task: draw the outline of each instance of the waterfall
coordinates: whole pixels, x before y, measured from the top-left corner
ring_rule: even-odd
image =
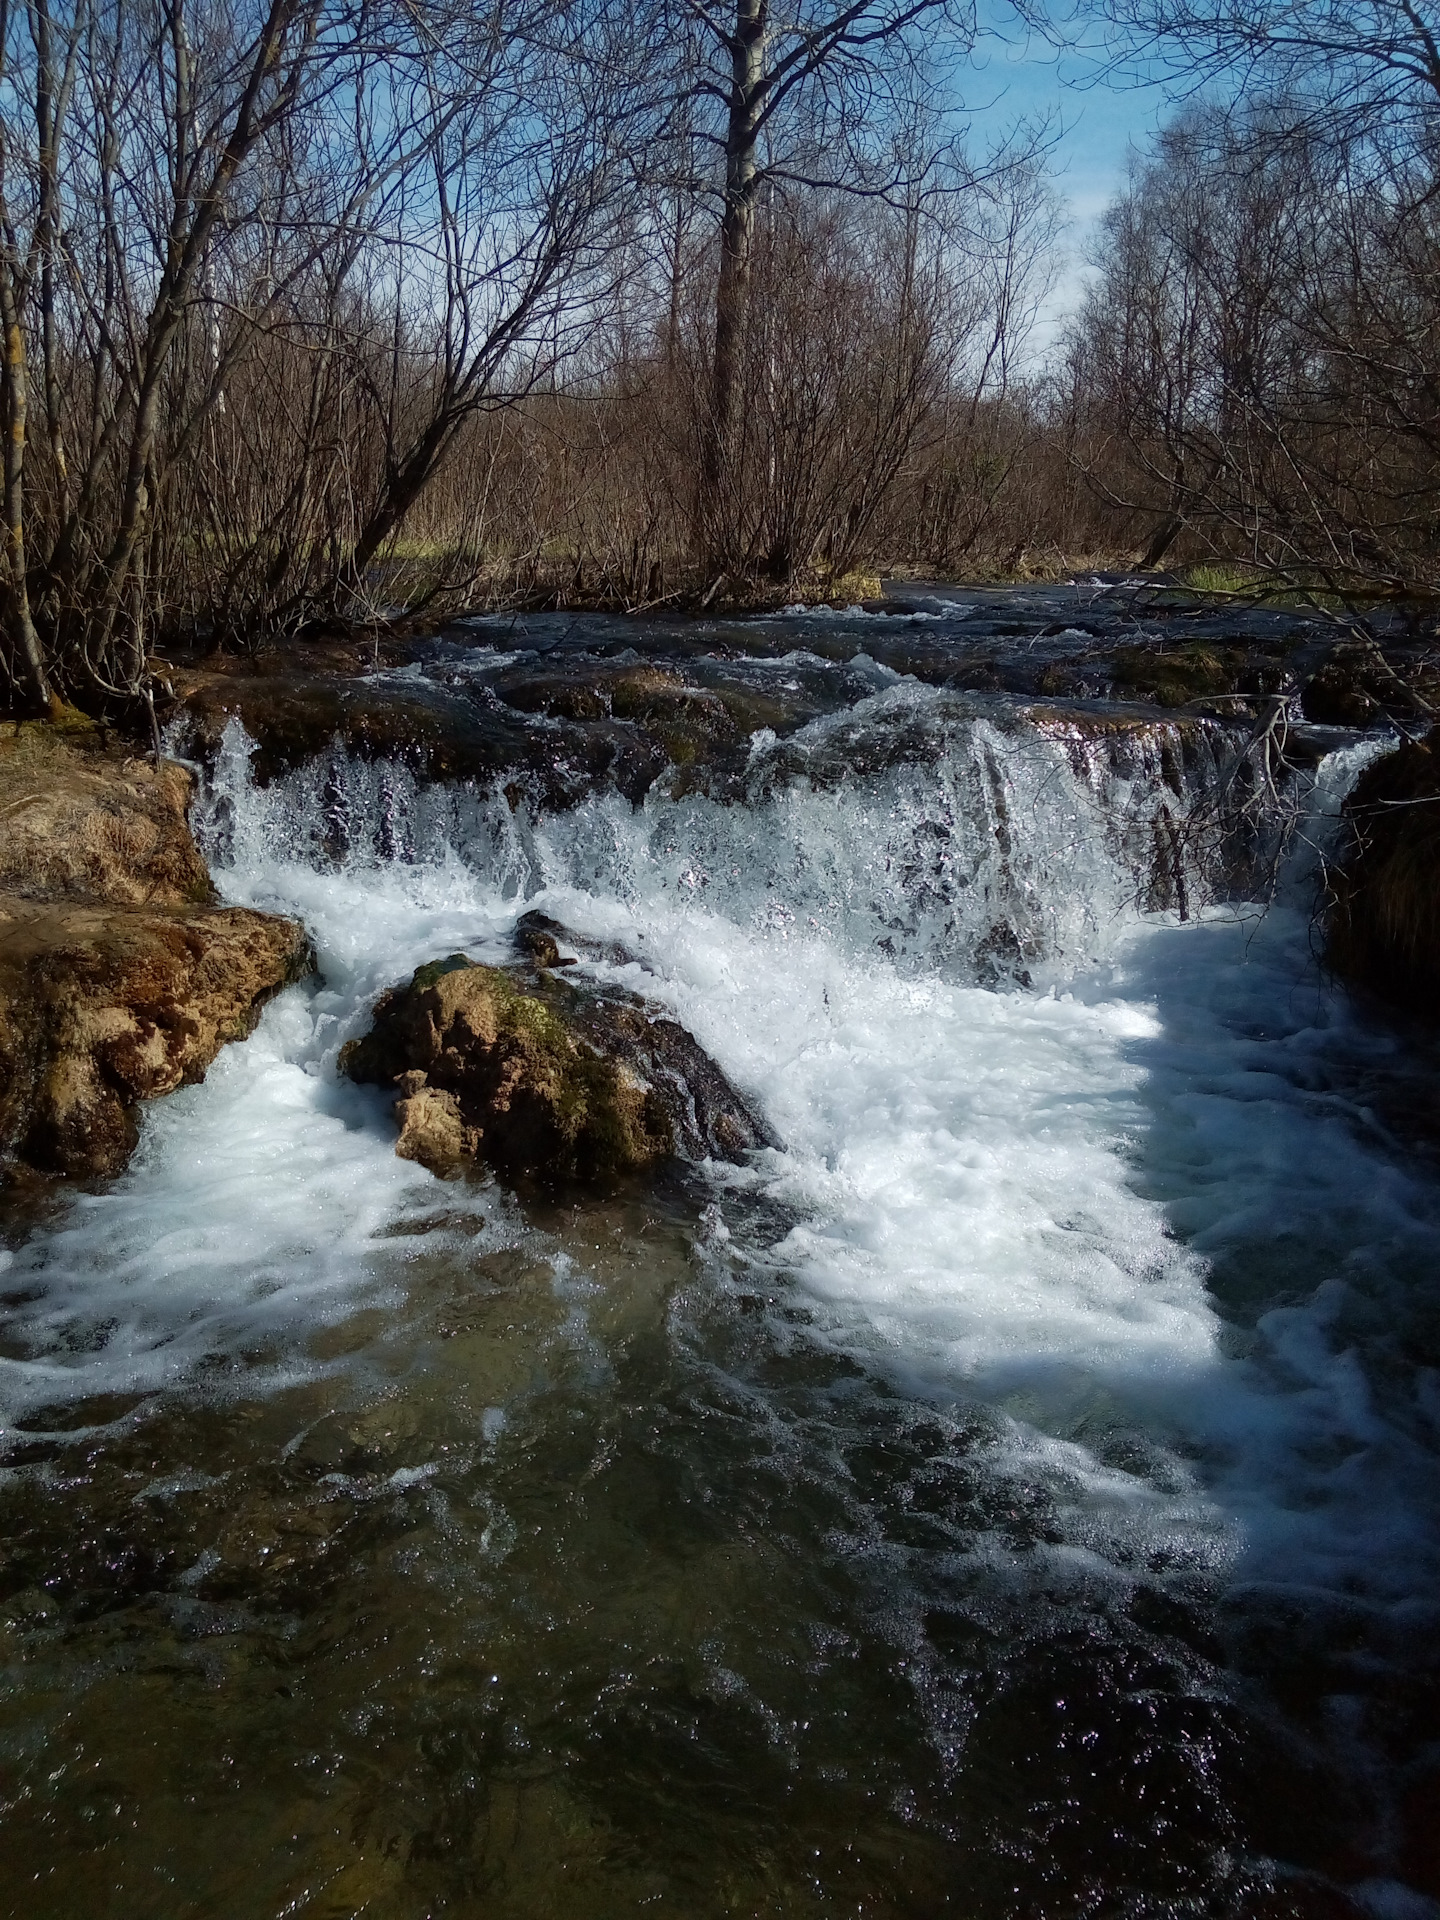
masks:
[[[1244,756],[1247,729],[1209,721],[1111,721],[1023,710],[979,715],[965,697],[903,681],[783,740],[757,733],[743,779],[718,798],[678,776],[655,782],[640,807],[602,788],[566,812],[540,813],[521,785],[499,779],[488,790],[423,782],[401,764],[357,758],[341,747],[259,790],[250,781],[244,729],[230,722],[194,821],[211,863],[232,873],[253,873],[272,863],[350,874],[392,866],[468,870],[502,899],[530,899],[549,889],[578,889],[626,900],[692,901],[729,920],[785,932],[822,932],[855,955],[871,949],[907,972],[941,971],[983,982],[1050,983],[1100,959],[1141,915],[1268,897],[1286,854],[1299,845],[1301,869],[1371,747],[1338,751],[1286,768],[1268,805]]]
[[[194,825],[225,898],[299,915],[316,941],[320,976],[282,995],[198,1085],[152,1107],[130,1172],[0,1259],[9,1312],[0,1368],[12,1443],[50,1449],[87,1500],[89,1459],[153,1461],[154,1486],[118,1473],[121,1524],[176,1536],[169,1622],[229,1637],[261,1673],[272,1631],[304,1680],[283,1701],[339,1783],[331,1824],[400,1872],[448,1858],[432,1830],[486,1834],[484,1860],[611,1858],[613,1833],[664,1873],[715,1823],[680,1908],[709,1915],[719,1861],[786,1857],[761,1798],[816,1824],[803,1875],[876,1841],[876,1912],[937,1912],[959,1884],[983,1920],[1033,1913],[1123,1912],[1257,1912],[1287,1858],[1329,1875],[1328,1842],[1285,1826],[1304,1796],[1384,1828],[1398,1675],[1422,1667],[1438,1621],[1440,1473],[1425,1307],[1440,1241],[1440,1182],[1386,1130],[1375,1061],[1399,1046],[1323,978],[1310,950],[1314,874],[1348,784],[1376,747],[1303,742],[1266,761],[1245,727],[983,700],[893,679],[785,738],[759,731],[740,770],[675,766],[636,804],[600,783],[562,809],[519,780],[445,785],[339,747],[261,786],[241,727],[228,727],[195,801]],[[336,1072],[380,992],[441,953],[504,962],[517,915],[536,902],[577,935],[582,967],[671,1011],[764,1113],[780,1144],[739,1165],[692,1168],[659,1194],[524,1206],[487,1176],[446,1183],[395,1157],[387,1099]],[[301,1565],[282,1634],[263,1578],[238,1562],[248,1526]],[[1379,1842],[1363,1912],[1418,1913]],[[267,1675],[246,1708],[270,1743],[280,1687]],[[885,1905],[899,1858],[919,1889],[910,1908]],[[781,1911],[751,1886],[730,1910]]]

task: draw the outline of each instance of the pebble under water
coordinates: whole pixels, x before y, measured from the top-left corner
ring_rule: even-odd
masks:
[[[561,811],[334,752],[259,787],[238,726],[210,769],[195,821],[225,897],[303,917],[321,963],[195,1086],[150,1108],[132,1168],[0,1251],[0,1914],[608,1920],[609,1915],[1421,1920],[1440,1915],[1440,1294],[1440,1177],[1427,1112],[1434,1046],[1326,981],[1313,956],[1314,864],[1349,780],[1381,742],[1316,731],[1287,788],[1293,833],[1248,818],[1220,851],[1176,839],[1175,822],[1225,785],[1241,728],[1142,717],[1117,741],[1070,707],[944,686],[883,662],[897,616],[785,615],[746,651],[719,625],[686,629],[684,671],[803,700],[790,732],[760,728],[724,785],[658,780],[639,804],[600,785]],[[504,959],[516,916],[537,904],[584,940],[580,964],[672,1010],[762,1110],[783,1146],[587,1201],[512,1195],[484,1177],[443,1181],[395,1157],[386,1100],[334,1070],[379,992],[437,954]],[[470,697],[557,625],[474,622],[433,669]],[[989,621],[997,654],[1018,645],[990,603],[919,602],[906,615],[934,656]],[[1063,653],[1068,600],[1024,603]],[[640,628],[595,625],[612,657]]]

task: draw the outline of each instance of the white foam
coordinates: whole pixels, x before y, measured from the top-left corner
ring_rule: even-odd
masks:
[[[498,957],[517,911],[533,900],[581,932],[623,941],[637,959],[607,971],[671,1007],[765,1111],[785,1144],[744,1169],[716,1169],[711,1253],[810,1300],[815,1332],[912,1391],[989,1407],[1004,1470],[1043,1478],[1067,1516],[1067,1544],[1118,1576],[1159,1550],[1413,1607],[1435,1584],[1433,1393],[1418,1370],[1371,1365],[1365,1315],[1388,1324],[1410,1274],[1440,1249],[1434,1191],[1401,1165],[1342,1087],[1349,1015],[1310,968],[1303,920],[1276,913],[1258,929],[1203,914],[1188,927],[1137,911],[1132,856],[1166,799],[1159,734],[1121,771],[1079,733],[1007,734],[904,682],[758,756],[751,804],[606,798],[537,825],[488,794],[422,790],[396,769],[333,766],[256,793],[232,732],[202,817],[228,898],[298,912],[316,939],[325,984],[287,995],[197,1088],[151,1109],[133,1171],[12,1262],[43,1294],[16,1312],[32,1354],[5,1363],[11,1405],[121,1384],[144,1390],[184,1376],[204,1355],[247,1352],[395,1282],[384,1227],[439,1200],[431,1177],[394,1158],[383,1100],[336,1079],[334,1058],[382,988],[441,952]],[[1001,907],[1023,920],[1050,991],[992,993],[974,985],[973,958]],[[805,759],[915,723],[934,728],[932,750],[833,786],[809,779]],[[1206,1290],[1252,1271],[1265,1312],[1235,1335]],[[1142,1472],[1108,1462],[1106,1435],[1146,1433],[1154,1458]],[[764,1245],[745,1224],[756,1193],[785,1210],[787,1231]],[[1354,763],[1336,760],[1315,799],[1331,811]],[[351,851],[338,863],[322,851],[337,830]]]
[[[1257,928],[1220,923],[1139,931],[1103,989],[1151,1001],[1158,1015],[1155,1035],[1131,1049],[1143,1076],[1144,1128],[1138,1140],[1144,1186],[1162,1202],[1170,1228],[1204,1261],[1233,1325],[1232,1356],[1212,1377],[1178,1393],[1170,1409],[1176,1428],[1206,1452],[1208,1481],[1244,1525],[1250,1573],[1411,1604],[1434,1586],[1440,1542],[1440,1409],[1427,1368],[1405,1358],[1407,1331],[1440,1254],[1440,1192],[1395,1149],[1366,1104],[1387,1042],[1365,1027],[1344,995],[1320,979],[1311,957],[1308,917],[1282,907]]]
[[[295,1345],[309,1330],[368,1301],[396,1297],[401,1256],[384,1234],[398,1221],[418,1222],[441,1211],[441,1189],[428,1173],[394,1156],[382,1099],[334,1076],[333,1056],[358,1011],[358,979],[331,955],[335,984],[316,994],[298,988],[271,1005],[250,1041],[224,1050],[200,1085],[146,1109],[140,1148],[128,1172],[103,1193],[75,1197],[61,1226],[30,1241],[10,1260],[5,1284],[22,1299],[7,1315],[7,1357],[0,1357],[0,1405],[10,1420],[45,1404],[99,1392],[147,1394],[205,1371],[222,1386],[229,1368],[258,1366],[276,1383],[310,1367]],[[517,1228],[498,1198],[482,1237],[505,1245]]]
[[[1417,1375],[1384,1403],[1342,1332],[1345,1304],[1383,1295],[1440,1246],[1433,1195],[1373,1139],[1355,1102],[1311,1091],[1347,1044],[1347,1008],[1315,978],[1304,919],[1279,910],[1260,926],[1204,913],[1189,926],[1139,914],[1127,854],[1166,801],[1155,742],[1118,774],[1101,746],[1076,734],[1005,735],[977,720],[945,721],[943,751],[831,789],[794,772],[849,727],[938,722],[944,703],[903,682],[771,749],[791,771],[744,808],[655,797],[637,811],[612,798],[531,829],[478,797],[430,823],[432,859],[414,866],[358,861],[330,874],[274,858],[286,796],[242,795],[252,850],[224,878],[235,898],[289,900],[314,930],[331,977],[337,1036],[357,1024],[366,997],[422,959],[498,936],[526,898],[638,955],[617,977],[669,1005],[765,1110],[786,1144],[745,1173],[715,1176],[784,1206],[797,1224],[762,1257],[813,1301],[821,1332],[915,1390],[984,1400],[1007,1422],[1012,1456],[1071,1488],[1070,1510],[1105,1508],[1104,1542],[1143,1520],[1270,1578],[1353,1584],[1401,1602],[1434,1577],[1434,1444]],[[1054,985],[1049,993],[987,993],[962,964],[1000,907],[1019,904]],[[1294,1297],[1264,1313],[1237,1356],[1205,1288],[1209,1266],[1272,1262],[1260,1290]],[[1169,1448],[1159,1480],[1114,1473],[1081,1443],[1085,1434],[1141,1427]],[[1373,745],[1330,756],[1310,802],[1318,821],[1331,814]],[[1202,1498],[1187,1461],[1199,1457],[1211,1492]],[[1323,826],[1300,840],[1302,865]]]
[[[780,608],[774,613],[757,617],[762,621],[803,619],[830,622],[883,621],[891,625],[922,624],[962,617],[974,609],[963,605],[947,606],[945,612],[932,612],[916,608],[870,609],[858,604],[839,606],[793,603]]]
[[[532,656],[524,650],[502,651],[490,646],[473,646],[464,651],[429,661],[412,661],[397,667],[378,668],[362,677],[371,684],[402,686],[433,685],[446,678],[477,677],[496,672]]]

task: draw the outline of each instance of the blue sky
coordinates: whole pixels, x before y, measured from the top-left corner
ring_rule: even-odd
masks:
[[[1085,249],[1097,221],[1123,180],[1131,146],[1142,148],[1172,108],[1159,84],[1116,84],[1103,77],[1098,63],[1073,52],[1063,52],[1015,24],[1012,17],[983,41],[976,62],[962,83],[976,133],[983,137],[1022,116],[1056,118],[1057,134],[1051,160],[1052,177],[1069,215],[1060,277],[1047,306],[1043,337],[1052,334],[1060,316],[1073,305],[1083,276]]]

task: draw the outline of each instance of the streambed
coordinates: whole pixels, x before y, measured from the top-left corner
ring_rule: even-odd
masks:
[[[1440,1190],[1424,1124],[1429,1044],[1326,982],[1311,952],[1315,864],[1346,786],[1379,740],[1303,729],[1270,812],[1232,778],[1247,723],[1118,708],[1082,680],[1054,705],[1006,686],[1007,661],[1093,652],[1097,619],[1144,624],[1135,608],[1054,593],[719,627],[475,623],[394,679],[526,730],[528,764],[570,751],[555,714],[506,706],[505,683],[556,653],[669,663],[699,690],[746,688],[754,723],[710,766],[686,752],[638,797],[575,763],[561,797],[503,777],[446,782],[335,746],[257,784],[254,743],[232,722],[213,757],[196,825],[226,898],[300,914],[316,939],[322,978],[284,995],[198,1086],[153,1107],[132,1170],[1,1255],[5,1590],[0,1709],[0,1910],[18,1915],[503,1915],[1424,1916],[1435,1908],[1436,1283]],[[589,1202],[520,1200],[484,1178],[444,1182],[394,1157],[385,1100],[336,1077],[335,1057],[383,988],[441,952],[501,959],[517,914],[536,904],[612,955],[581,963],[671,1009],[763,1110],[782,1148]],[[985,653],[995,671],[971,686],[941,669]]]

